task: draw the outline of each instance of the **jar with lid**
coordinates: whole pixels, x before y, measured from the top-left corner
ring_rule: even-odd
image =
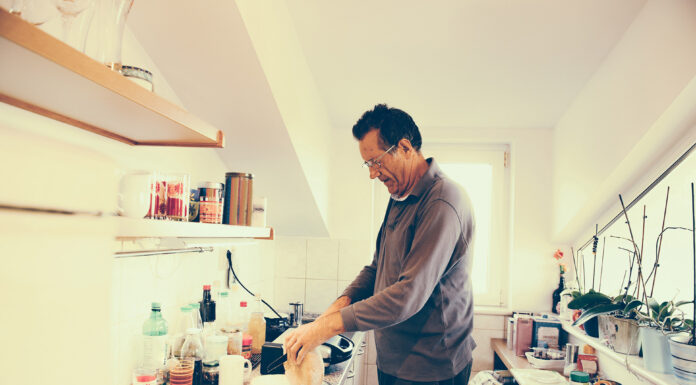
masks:
[[[242,357],[246,359],[251,359],[252,355],[252,350],[251,352],[253,339],[251,335],[245,334],[243,335],[242,350]]]
[[[201,385],[218,385],[219,379],[219,361],[213,361],[211,362],[207,362],[203,363],[202,370],[202,380]]]
[[[589,385],[589,382],[590,378],[588,373],[580,371],[573,371],[570,375],[570,382],[568,382],[572,385]]]
[[[263,313],[261,296],[257,295],[255,308],[250,317],[248,331],[253,338],[252,347],[252,354],[261,354],[262,347],[265,342],[266,328],[266,322]]]
[[[211,182],[204,182],[199,187],[199,221],[205,223],[222,224],[223,200],[223,191],[222,184]]]

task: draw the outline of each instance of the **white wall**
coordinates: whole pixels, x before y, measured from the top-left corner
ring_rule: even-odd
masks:
[[[661,125],[666,113],[688,115],[688,112],[669,110],[677,102],[688,104],[685,111],[693,111],[696,104],[691,96],[688,101],[680,101],[685,92],[692,96],[693,80],[696,75],[696,46],[692,43],[696,32],[696,3],[688,0],[653,0],[647,2],[627,31],[568,109],[555,128],[553,147],[554,234],[558,241],[571,242],[590,226],[594,227],[593,219],[614,203],[616,194],[630,187],[646,168],[679,140],[690,125],[679,124]],[[630,155],[635,155],[629,165],[624,162]],[[640,146],[639,156],[633,152]],[[648,144],[642,141],[650,137]]]

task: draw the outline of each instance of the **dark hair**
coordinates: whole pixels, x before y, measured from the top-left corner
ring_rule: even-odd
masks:
[[[378,129],[380,138],[385,149],[397,144],[402,139],[408,139],[415,150],[419,152],[422,142],[421,135],[417,126],[410,115],[402,110],[395,108],[391,108],[384,104],[377,104],[373,109],[365,112],[362,116],[355,124],[352,129],[353,136],[358,140],[362,140],[367,133],[372,130]]]

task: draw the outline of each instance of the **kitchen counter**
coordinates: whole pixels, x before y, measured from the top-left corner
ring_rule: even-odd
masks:
[[[342,335],[352,340],[355,346],[353,353],[349,359],[343,362],[329,366],[325,370],[323,385],[341,385],[349,376],[353,375],[352,363],[356,354],[357,353],[363,351],[363,344],[365,337],[365,332],[347,332]],[[251,377],[252,379],[260,375],[260,366],[257,366],[252,372]],[[287,331],[273,342],[281,343],[283,341],[285,334],[289,331]]]

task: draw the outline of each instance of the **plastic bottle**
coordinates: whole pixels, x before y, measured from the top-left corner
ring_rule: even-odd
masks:
[[[233,328],[237,329],[243,332],[243,333],[247,333],[248,331],[249,316],[248,309],[246,301],[240,301],[239,305],[234,313],[233,318]]]
[[[231,316],[232,310],[230,306],[229,297],[229,293],[226,291],[222,291],[219,295],[216,310],[216,323],[219,330],[226,331],[231,331],[233,325],[232,324]]]
[[[188,306],[182,306],[180,310],[175,326],[172,330],[170,342],[171,350],[171,356],[180,357],[181,349],[186,338],[186,330],[195,327],[195,318],[192,317],[193,310]]]
[[[202,378],[202,361],[205,353],[201,341],[200,334],[201,330],[196,328],[189,328],[187,331],[187,336],[181,350],[181,358],[194,358],[194,372],[192,385],[200,385]]]
[[[250,317],[249,323],[248,332],[253,338],[252,349],[251,347],[252,354],[261,354],[262,347],[265,342],[266,328],[266,323],[263,312],[261,297],[257,294],[255,308]]]
[[[167,321],[161,316],[161,303],[153,302],[151,306],[151,311],[150,316],[143,324],[142,330],[143,338],[143,367],[155,369],[160,369],[166,365],[167,353],[168,349],[167,344],[167,338],[168,328]]]
[[[201,306],[199,302],[194,302],[189,305],[189,306],[192,310],[192,316],[194,320],[195,327],[202,330],[203,328],[203,324],[200,311]]]

